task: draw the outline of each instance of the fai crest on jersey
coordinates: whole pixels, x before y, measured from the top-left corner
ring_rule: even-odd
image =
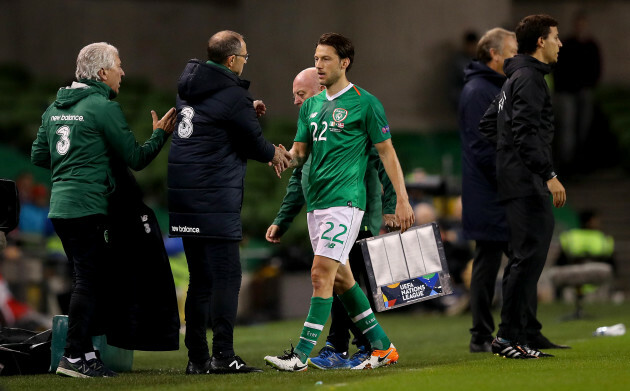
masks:
[[[348,115],[348,111],[346,109],[340,108],[336,108],[333,112],[333,117],[334,121],[339,122],[343,121],[347,116]]]

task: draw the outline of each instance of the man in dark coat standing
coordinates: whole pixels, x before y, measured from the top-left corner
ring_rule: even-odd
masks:
[[[462,164],[463,170],[462,181],[463,227],[464,237],[469,240],[475,240],[475,255],[470,289],[472,320],[470,352],[491,352],[492,335],[495,327],[491,311],[493,298],[495,291],[495,284],[503,253],[510,257],[508,244],[509,232],[504,206],[499,200],[496,177],[496,148],[479,131],[479,123],[483,115],[499,92],[506,78],[503,68],[505,59],[514,57],[517,53],[517,41],[514,33],[501,28],[493,28],[485,33],[478,43],[477,60],[472,61],[465,69],[465,83],[460,100],[458,114],[460,133],[462,144]],[[564,347],[552,343],[539,332],[542,326],[536,318],[537,291],[530,292],[530,304],[528,308],[528,343],[530,347],[539,349]]]
[[[497,337],[492,343],[492,351],[504,357],[513,358],[535,358],[548,355],[530,348],[523,342],[526,337],[529,293],[536,290],[537,283],[545,263],[554,227],[554,220],[548,197],[551,191],[554,206],[562,207],[566,200],[565,190],[554,172],[551,152],[554,129],[550,94],[544,77],[550,70],[550,64],[556,63],[561,44],[558,34],[557,21],[546,15],[532,15],[523,19],[516,28],[519,55],[505,61],[504,70],[509,79],[503,86],[500,93],[486,113],[480,124],[480,131],[497,142],[497,180],[500,199],[505,202],[507,219],[510,231],[510,247],[512,254],[504,273],[503,284],[503,304]]]
[[[262,371],[247,365],[233,350],[233,333],[241,281],[241,266],[239,256],[239,242],[243,237],[240,217],[247,158],[283,167],[287,167],[289,154],[282,146],[276,147],[264,138],[257,117],[265,112],[265,105],[260,101],[254,102],[248,91],[249,82],[239,78],[249,56],[242,35],[231,31],[221,31],[211,37],[208,44],[208,61],[190,60],[186,66],[178,82],[177,111],[177,124],[170,150],[168,167],[169,235],[182,237],[190,275],[190,279],[185,308],[186,331],[185,340],[189,358],[186,374],[219,373],[241,373]],[[206,336],[206,327],[210,320],[213,332],[212,356],[210,356]]]
[[[496,149],[478,130],[481,118],[499,92],[506,79],[503,69],[504,60],[517,54],[517,43],[515,34],[501,28],[495,28],[486,32],[480,40],[477,47],[477,60],[471,62],[464,70],[465,82],[459,102],[458,116],[462,151],[462,216],[464,237],[468,240],[475,240],[475,252],[470,291],[473,323],[470,347],[471,352],[489,352],[494,330],[494,323],[491,310],[496,278],[503,253],[507,254],[509,234],[504,207],[498,200],[496,177]]]

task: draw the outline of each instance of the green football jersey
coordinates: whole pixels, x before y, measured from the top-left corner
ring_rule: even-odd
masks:
[[[306,199],[308,212],[338,206],[350,206],[365,210],[366,204],[366,191],[364,179],[369,152],[372,145],[386,140],[391,137],[384,110],[379,100],[366,91],[350,83],[347,87],[332,97],[328,97],[325,91],[306,100],[300,110],[297,133],[295,141],[309,144],[311,152],[311,165],[309,171],[309,186]]]

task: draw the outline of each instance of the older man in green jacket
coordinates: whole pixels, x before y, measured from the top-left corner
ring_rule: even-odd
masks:
[[[34,164],[51,170],[52,190],[49,216],[61,240],[73,270],[73,286],[69,311],[69,323],[66,348],[57,370],[58,375],[77,377],[111,377],[117,374],[105,367],[92,346],[91,336],[98,304],[99,293],[103,288],[102,274],[106,267],[109,243],[108,218],[109,199],[117,184],[111,168],[114,162],[124,161],[127,166],[135,170],[142,170],[156,157],[174,128],[175,110],[171,109],[160,121],[152,110],[154,132],[149,140],[140,146],[127,125],[119,104],[111,101],[118,93],[124,73],[117,49],[113,46],[102,42],[88,45],[81,50],[77,59],[76,80],[71,86],[59,90],[55,101],[42,116],[42,123],[32,147],[31,159]]]

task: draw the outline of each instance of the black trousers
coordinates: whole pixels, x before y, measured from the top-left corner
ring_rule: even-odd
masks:
[[[495,285],[503,254],[509,255],[507,241],[493,241],[477,240],[476,242],[471,281],[470,292],[471,300],[470,302],[472,315],[471,342],[479,344],[492,340],[495,326],[492,314],[492,303],[495,292]]]
[[[91,215],[85,217],[69,219],[52,219],[53,226],[62,243],[72,270],[72,288],[68,314],[68,324],[67,341],[64,356],[69,357],[79,357],[83,354],[94,350],[90,336],[103,334],[105,322],[100,315],[104,313],[104,281],[102,277],[105,273],[109,251],[107,218],[103,215]]]
[[[185,319],[186,325],[185,344],[188,349],[189,360],[201,364],[210,358],[209,350],[206,335],[207,325],[211,324],[213,333],[212,348],[212,355],[216,357],[226,357],[234,355],[233,342],[233,334],[237,311],[242,275],[239,253],[239,242],[204,238],[184,238],[183,243],[189,270],[189,284],[185,306]]]
[[[358,347],[363,346],[369,349],[371,346],[369,341],[365,335],[358,329],[349,316],[343,304],[337,295],[333,295],[334,298],[331,313],[331,324],[327,341],[333,345],[337,351],[344,352],[348,351],[349,346],[350,330],[354,336],[352,343]],[[355,280],[359,282],[362,277],[365,287],[367,284],[367,273],[360,246],[355,243],[352,248],[349,257],[350,266]],[[360,231],[357,240],[368,238],[373,236],[370,231]],[[371,294],[367,295],[371,308],[374,309],[374,302]]]
[[[537,308],[537,300],[532,300],[532,296],[536,293],[538,280],[545,264],[553,232],[554,224],[551,201],[548,196],[531,196],[509,200],[506,204],[506,212],[510,233],[510,246],[512,255],[505,270],[502,283],[503,299],[503,304],[501,312],[501,322],[496,336],[514,341],[526,342],[528,334],[533,334],[537,328],[539,333],[541,325],[535,319]]]

